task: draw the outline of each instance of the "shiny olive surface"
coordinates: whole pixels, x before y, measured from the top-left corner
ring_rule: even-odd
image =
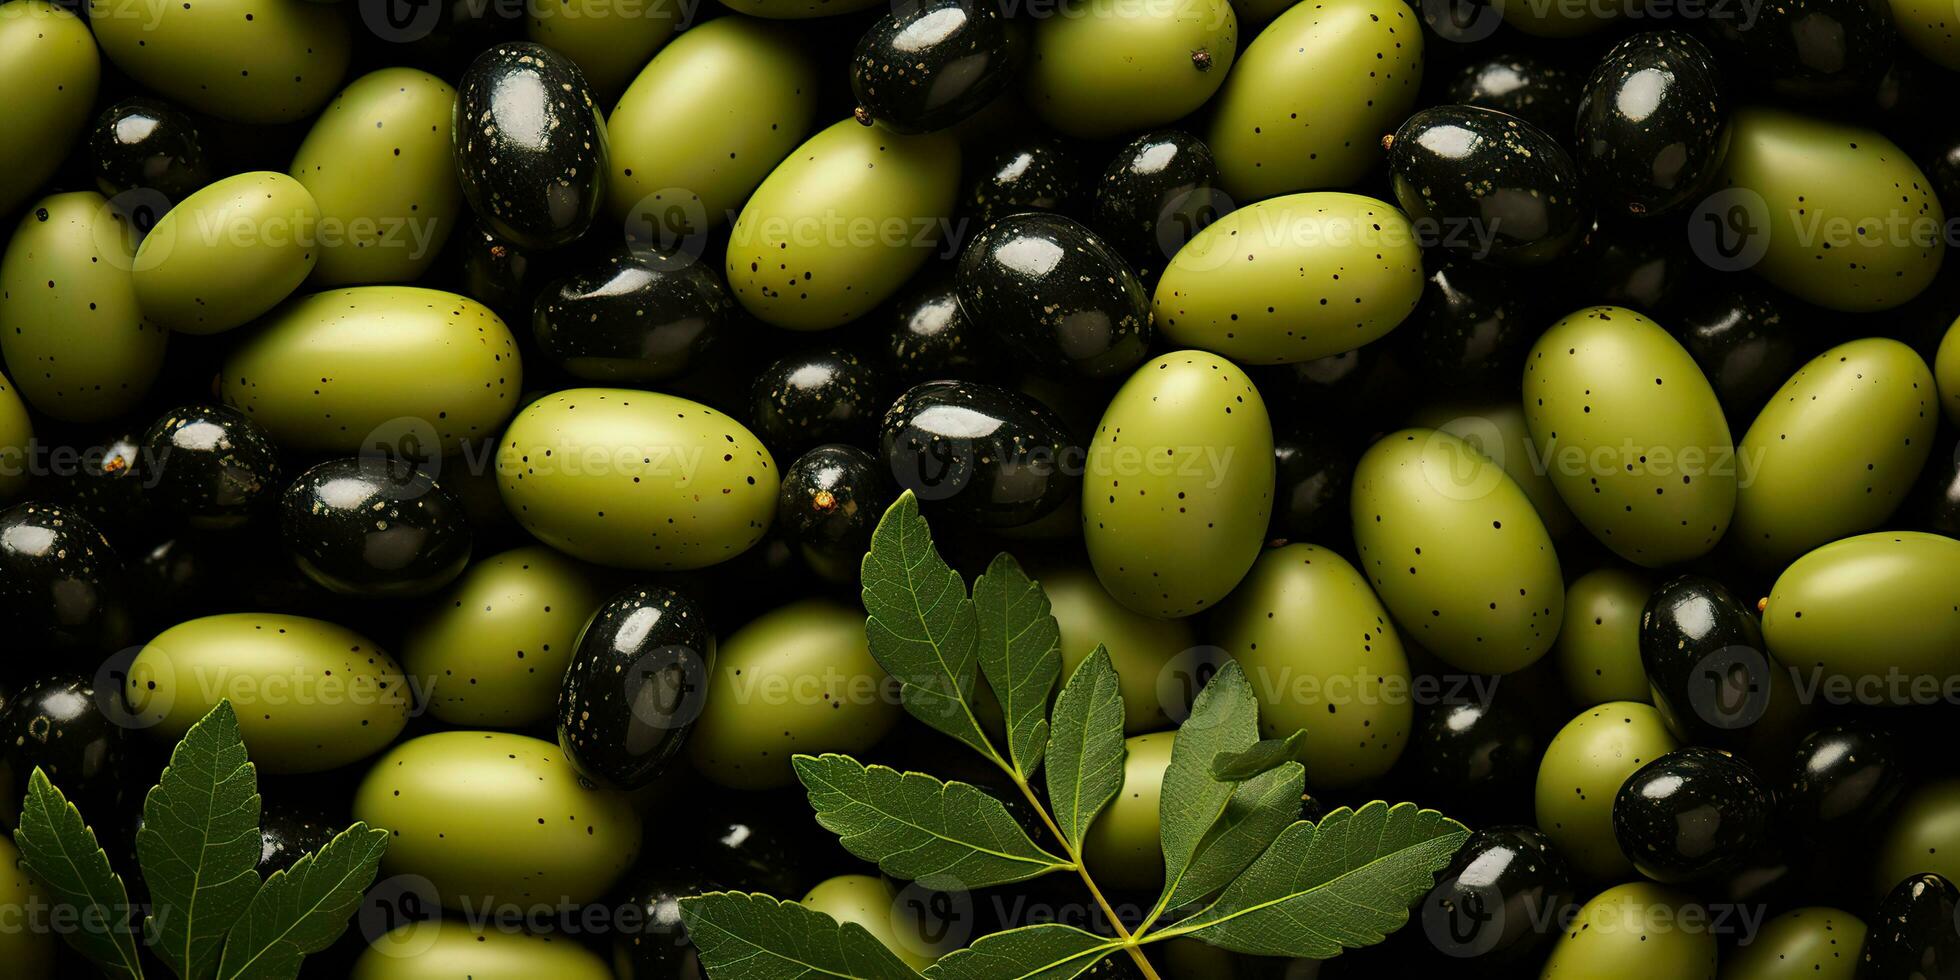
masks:
[[[1390,335],[1398,343],[1403,363],[1429,386],[1445,390],[1516,388],[1526,352],[1544,324],[1534,321],[1531,293],[1499,269],[1469,260],[1433,259],[1417,309]]]
[[[1577,899],[1573,871],[1547,835],[1529,825],[1499,825],[1475,831],[1459,848],[1420,907],[1423,931],[1442,952],[1481,966],[1516,962],[1540,947],[1557,930],[1538,927],[1547,916],[1567,910]]]
[[[962,201],[962,210],[982,227],[1006,215],[1022,211],[1070,211],[1080,192],[1077,185],[1081,178],[1078,164],[1059,143],[1046,140],[1034,140],[1010,146],[995,152],[975,168]]]
[[[814,574],[827,581],[848,585],[857,581],[860,562],[868,548],[872,531],[896,495],[888,471],[874,455],[855,446],[828,444],[810,449],[785,469],[779,492],[776,520],[779,530]]]
[[[1692,36],[1678,31],[1652,31],[1633,35],[1615,46],[1595,68],[1579,104],[1573,146],[1580,173],[1613,205],[1635,215],[1658,215],[1692,202],[1712,180],[1722,161],[1725,144],[1726,107],[1718,64],[1707,48]]]
[[[880,435],[880,453],[899,488],[912,490],[926,508],[935,508],[985,527],[1011,527],[1031,523],[1063,506],[1080,481],[1065,465],[1072,449],[1064,423],[1051,409],[1018,392],[977,382],[937,381],[917,385],[900,396],[885,414]]]
[[[607,145],[601,110],[584,75],[573,61],[545,46],[526,42],[506,42],[482,52],[469,66],[458,87],[453,135],[458,175],[470,206],[496,237],[529,248],[552,248],[568,244],[585,233],[599,209],[607,165]]]
[[[25,786],[30,773],[37,767],[45,771],[52,782],[88,813],[110,812],[127,794],[140,793],[125,770],[127,715],[112,691],[104,695],[115,700],[107,713],[92,686],[79,676],[55,675],[32,682],[9,698],[0,717],[0,740],[18,787]]]
[[[1423,790],[1449,802],[1451,807],[1474,812],[1496,812],[1529,798],[1542,748],[1532,733],[1528,719],[1506,703],[1490,700],[1441,704],[1431,712],[1409,747]]]
[[[456,290],[492,308],[505,321],[520,323],[534,313],[534,300],[540,297],[545,285],[561,272],[562,254],[525,248],[496,237],[479,218],[458,232],[452,248],[456,254]]]
[[[228,406],[199,404],[168,411],[146,431],[141,449],[147,484],[146,492],[157,505],[200,529],[226,529],[243,525],[271,505],[283,482],[278,450],[263,428],[244,414]]]
[[[1960,442],[1953,442],[1935,450],[1917,484],[1905,515],[1913,524],[1923,529],[1960,539]]]
[[[882,381],[876,368],[846,349],[830,349],[784,356],[764,368],[751,387],[749,417],[752,428],[779,458],[790,458],[813,446],[833,442],[869,446],[882,407]]]
[[[1734,867],[1762,841],[1772,814],[1772,795],[1753,768],[1741,760],[1715,749],[1688,747],[1669,752],[1637,769],[1621,786],[1611,808],[1614,833],[1621,850],[1642,874],[1661,882],[1685,882],[1709,877]]]
[[[1434,225],[1442,233],[1441,244],[1458,251],[1487,252],[1489,260],[1520,267],[1543,265],[1566,253],[1583,235],[1590,214],[1577,169],[1564,149],[1549,135],[1521,119],[1497,111],[1469,106],[1436,106],[1410,116],[1387,144],[1394,196],[1411,218]]]
[[[152,223],[170,207],[213,180],[202,137],[195,123],[185,113],[160,100],[135,96],[112,105],[98,116],[88,136],[88,148],[94,161],[96,184],[105,196],[122,199],[132,217],[141,220],[135,209],[147,206],[157,210],[147,218]]]
[[[877,124],[904,134],[943,129],[980,110],[1012,81],[1009,31],[994,0],[912,0],[893,5],[893,11],[879,18],[859,40],[850,67],[851,89],[858,102],[857,119],[866,124]]]
[[[540,350],[574,378],[613,385],[640,385],[671,379],[686,372],[712,346],[733,314],[734,303],[708,263],[696,262],[684,254],[635,249],[606,257],[595,265],[549,285],[537,299],[532,314],[533,332]]]
[[[610,904],[632,918],[636,928],[622,931],[613,941],[614,958],[621,980],[706,980],[707,974],[689,937],[681,913],[681,899],[731,887],[702,873],[687,854],[672,855],[672,860],[646,860],[627,877]]]
[[[257,870],[262,879],[276,872],[290,870],[299,858],[325,847],[337,834],[338,828],[322,815],[299,808],[266,803],[260,811],[260,827],[261,849]]]
[[[371,597],[427,595],[447,584],[463,571],[473,550],[472,533],[460,501],[414,464],[376,457],[358,457],[326,461],[304,472],[285,492],[281,501],[281,530],[298,566],[310,578],[336,593]]]
[[[1757,615],[1717,581],[1701,576],[1684,574],[1666,582],[1651,595],[1642,612],[1639,639],[1642,664],[1658,708],[1675,731],[1690,743],[1728,744],[1767,712],[1774,664],[1768,657]]]
[[[1705,267],[1690,247],[1682,224],[1689,219],[1679,215],[1664,216],[1648,221],[1615,212],[1598,215],[1581,243],[1558,272],[1564,289],[1560,298],[1568,308],[1597,303],[1627,307],[1671,325],[1678,305],[1700,287],[1695,275]]]
[[[1274,441],[1276,489],[1268,538],[1323,543],[1330,534],[1344,533],[1348,518],[1348,492],[1359,453],[1329,430],[1308,427],[1296,433],[1276,432]]]
[[[0,676],[17,679],[64,665],[44,660],[50,649],[78,658],[65,665],[83,669],[95,663],[87,655],[112,653],[132,641],[129,591],[121,562],[104,535],[69,506],[30,502],[17,505],[0,514],[0,602],[10,639],[10,654],[0,660]]]
[[[149,516],[148,498],[143,494],[143,472],[140,459],[140,433],[122,433],[80,448],[73,466],[57,468],[59,487],[53,498],[69,505],[98,527],[111,530],[127,530],[142,524]]]
[[[988,326],[1042,371],[1097,379],[1125,376],[1146,357],[1152,336],[1150,298],[1126,262],[1089,228],[1065,216],[1025,211],[1002,218],[982,230],[963,250],[955,279],[960,303],[970,321]]]
[[[1899,46],[1889,4],[1884,0],[1796,0],[1786,3],[1762,5],[1752,17],[1711,17],[1706,22],[1722,59],[1735,77],[1749,80],[1753,86],[1801,105],[1823,99],[1847,105],[1871,96],[1880,84]]]
[[[1117,151],[1096,187],[1092,227],[1142,274],[1153,275],[1194,235],[1219,216],[1224,197],[1216,189],[1219,179],[1218,166],[1208,146],[1200,138],[1179,130],[1163,130],[1140,135]]]
[[[1890,814],[1909,781],[1896,739],[1883,731],[1857,726],[1832,726],[1807,735],[1797,747],[1787,782],[1779,796],[1779,825],[1797,838],[1816,843],[1843,842],[1847,837],[1870,831]]]
[[[1733,431],[1743,432],[1771,395],[1802,365],[1810,348],[1804,327],[1783,311],[1788,301],[1767,288],[1746,279],[1734,278],[1689,292],[1678,315],[1667,325],[1701,368],[1717,394]]]
[[[958,378],[980,378],[998,371],[998,353],[961,310],[953,279],[947,275],[928,279],[903,291],[894,301],[887,340],[891,359],[900,380],[908,382]]]
[[[1584,79],[1561,66],[1525,54],[1502,54],[1473,61],[1462,68],[1446,89],[1447,101],[1499,111],[1524,119],[1559,141],[1569,140]]]
[[[558,743],[568,761],[588,780],[623,789],[637,788],[651,782],[684,743],[704,704],[715,656],[715,636],[702,611],[689,599],[667,588],[630,588],[613,596],[594,613],[580,637],[560,690],[556,728]]]
[[[1858,980],[1891,980],[1895,978],[1945,979],[1960,976],[1960,893],[1950,881],[1935,873],[1920,873],[1898,882],[1878,906],[1859,959]]]

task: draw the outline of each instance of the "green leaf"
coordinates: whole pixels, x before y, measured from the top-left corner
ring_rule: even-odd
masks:
[[[388,842],[389,832],[357,822],[317,851],[303,856],[288,870],[276,872],[266,880],[226,938],[219,971],[221,978],[278,978],[285,980],[297,977],[302,959],[329,946],[342,932],[375,874]]]
[[[1119,941],[1058,923],[1047,923],[984,935],[967,947],[945,955],[924,972],[930,980],[1072,980],[1123,946]]]
[[[57,903],[77,910],[76,928],[62,932],[66,942],[111,977],[139,980],[143,977],[134,925],[135,910],[130,906],[123,880],[112,868],[107,855],[77,809],[48,778],[38,766],[32,771],[14,840],[29,870],[46,886]]]
[[[1071,849],[1079,849],[1081,841],[1098,814],[1120,791],[1125,774],[1124,709],[1118,678],[1106,649],[1100,645],[1071,674],[1053,709],[1052,737],[1045,772],[1051,810],[1061,833]]]
[[[1376,800],[1355,811],[1341,807],[1316,824],[1303,821],[1292,824],[1258,860],[1208,907],[1156,936],[1189,935],[1228,950],[1254,955],[1322,959],[1377,942],[1407,922],[1409,907],[1431,888],[1435,871],[1445,866],[1469,833],[1461,824],[1411,803],[1391,805]]]
[[[1026,880],[1059,869],[1072,869],[1074,865],[1039,848],[997,799],[969,783],[944,782],[919,772],[902,773],[884,766],[865,766],[848,756],[828,754],[822,756],[796,755],[792,763],[822,826],[839,835],[840,841],[853,855],[877,863],[884,872],[938,890],[966,890]]]
[[[1189,716],[1177,730],[1170,762],[1161,782],[1160,834],[1165,863],[1165,887],[1156,911],[1166,910],[1179,895],[1190,897],[1183,880],[1207,835],[1223,816],[1237,789],[1237,783],[1215,779],[1210,764],[1222,752],[1247,750],[1258,741],[1257,727],[1258,705],[1252,689],[1237,662],[1229,662],[1213,676],[1195,699]]]
[[[885,671],[900,682],[902,703],[916,718],[991,757],[996,755],[974,715],[972,699],[977,678],[977,626],[975,610],[960,576],[937,554],[913,493],[906,491],[881,517],[861,566],[862,600],[868,614],[866,633],[870,652]]]
[[[149,917],[152,950],[183,980],[205,980],[216,971],[225,936],[261,885],[256,866],[261,856],[260,803],[254,767],[249,761],[230,702],[223,700],[191,728],[176,746],[157,786],[146,796],[136,849],[155,909]]]
[[[1059,643],[1059,625],[1052,614],[1049,599],[1038,583],[1029,578],[1013,558],[1002,552],[974,583],[972,599],[977,613],[979,658],[982,670],[1004,713],[1009,753],[1014,769],[1025,778],[1040,764],[1049,736],[1048,706],[1062,667]]]
[[[1171,909],[1181,908],[1200,900],[1228,884],[1246,868],[1291,824],[1299,818],[1305,788],[1303,767],[1298,762],[1288,762],[1237,785],[1222,814],[1200,844],[1186,872],[1164,907]]]
[[[1214,779],[1229,782],[1243,782],[1297,758],[1299,747],[1307,735],[1303,728],[1282,739],[1265,739],[1244,750],[1221,752],[1211,762],[1211,774]]]
[[[780,902],[766,895],[719,891],[681,899],[681,911],[684,925],[706,971],[713,980],[803,980],[807,978],[840,978],[844,980],[917,980],[918,975],[860,925],[840,921],[792,902]]]

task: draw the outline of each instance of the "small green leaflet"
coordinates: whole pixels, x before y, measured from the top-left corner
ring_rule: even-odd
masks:
[[[1084,835],[1098,814],[1120,791],[1125,774],[1124,709],[1118,678],[1106,649],[1100,644],[1072,673],[1057,699],[1053,713],[1052,737],[1045,770],[1051,811],[1070,849],[1079,849]]]
[[[289,980],[297,976],[303,957],[328,947],[342,932],[373,878],[390,839],[388,832],[357,821],[316,852],[301,857],[290,870],[276,872],[264,882],[226,938],[218,975],[223,980]]]
[[[1074,865],[1036,846],[998,799],[967,783],[944,782],[918,772],[902,773],[884,766],[865,766],[845,755],[829,754],[821,756],[795,755],[792,763],[822,826],[839,835],[840,841],[853,855],[877,863],[886,873],[937,890],[966,890],[1021,881]]]
[[[1002,552],[974,583],[972,600],[977,614],[980,666],[1002,709],[1006,724],[1009,756],[1015,770],[1024,778],[1033,773],[1041,761],[1049,737],[1048,704],[1061,670],[1059,628],[1044,590],[1026,574],[1012,557]]]
[[[780,902],[766,895],[719,891],[681,900],[683,922],[709,976],[745,980],[805,980],[810,977],[837,980],[918,980],[918,975],[857,923],[845,923],[792,902]]]
[[[945,955],[924,972],[928,980],[1071,980],[1122,947],[1121,942],[1058,923],[1048,923],[984,935],[966,948]]]
[[[1337,808],[1317,824],[1300,821],[1287,828],[1266,852],[1211,905],[1157,936],[1189,935],[1225,949],[1255,955],[1326,959],[1343,950],[1377,943],[1407,921],[1409,907],[1431,888],[1435,871],[1445,866],[1469,833],[1461,824],[1411,803],[1391,805],[1376,800],[1355,811]]]
[[[130,905],[122,878],[113,871],[109,858],[75,806],[51,783],[39,766],[32,772],[14,840],[28,868],[51,891],[58,902],[78,910],[79,928],[62,933],[68,943],[111,977],[140,980],[143,976],[137,945],[136,910]]]
[[[1221,752],[1212,759],[1211,774],[1214,779],[1227,782],[1243,782],[1285,763],[1297,759],[1300,744],[1305,740],[1306,733],[1303,728],[1282,739],[1265,739],[1244,750]]]
[[[1302,797],[1305,791],[1304,769],[1298,762],[1288,762],[1238,785],[1217,822],[1201,842],[1186,872],[1164,907],[1178,910],[1201,900],[1230,883],[1290,825],[1300,818]]]
[[[879,522],[861,566],[862,600],[868,614],[866,633],[870,652],[887,673],[900,682],[903,706],[922,721],[991,757],[995,754],[972,711],[972,699],[977,678],[977,626],[975,610],[961,577],[938,555],[914,495],[908,490],[888,509]]]
[[[1212,760],[1222,752],[1247,750],[1257,742],[1258,703],[1238,663],[1229,661],[1214,675],[1194,700],[1190,714],[1178,729],[1170,762],[1161,782],[1160,833],[1165,863],[1165,887],[1156,911],[1167,910],[1177,896],[1193,897],[1183,883],[1205,838],[1224,813],[1237,788],[1237,783],[1217,780],[1211,773]]]
[[[222,701],[189,730],[173,751],[169,763],[144,802],[144,821],[135,843],[154,906],[169,911],[149,917],[153,951],[184,980],[205,980],[215,972],[226,935],[261,885],[255,868],[261,855],[260,800],[255,777],[229,701]]]

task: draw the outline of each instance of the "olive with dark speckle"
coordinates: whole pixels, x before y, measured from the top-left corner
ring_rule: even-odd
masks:
[[[912,490],[925,508],[940,510],[984,527],[1012,527],[1031,523],[1059,509],[1075,491],[1081,475],[1066,464],[1077,455],[1063,422],[1051,409],[1016,391],[971,381],[933,381],[914,386],[898,398],[884,416],[879,451],[899,488]]]
[[[602,113],[582,72],[570,59],[544,46],[526,42],[504,42],[481,53],[459,81],[453,129],[457,170],[466,198],[477,215],[496,237],[527,248],[546,249],[570,244],[588,230],[600,205],[607,166],[607,145]]]
[[[131,642],[130,598],[122,563],[102,533],[72,508],[58,504],[28,502],[16,505],[0,514],[0,608],[9,631],[13,655],[0,660],[0,674],[15,680],[59,665],[47,662],[48,650],[78,655],[111,653]]]
[[[709,265],[682,254],[633,248],[611,256],[547,287],[536,300],[531,324],[540,350],[569,374],[582,380],[619,385],[641,385],[670,379],[689,371],[724,331],[736,305]]]
[[[120,714],[114,717],[105,712],[93,687],[79,676],[57,675],[35,681],[9,698],[0,719],[0,737],[18,787],[24,787],[31,772],[40,767],[57,787],[86,814],[109,814],[117,809],[132,778],[125,770],[127,729]],[[116,697],[118,692],[107,691],[103,697]],[[121,710],[119,701],[111,710]]]
[[[894,300],[891,326],[887,336],[891,359],[900,380],[907,382],[957,378],[978,378],[996,373],[1000,367],[998,354],[961,310],[953,280],[949,275],[930,278],[909,287]]]
[[[1010,34],[995,0],[912,0],[894,4],[892,11],[879,18],[860,38],[850,65],[851,89],[858,103],[856,118],[867,125],[875,123],[900,133],[918,133],[944,129],[977,112],[1003,91],[1013,79]]]
[[[1879,88],[1899,46],[1888,0],[1792,0],[1760,6],[1750,17],[1709,17],[1704,23],[1732,76],[1748,80],[1755,86],[1800,105],[1822,101],[1850,104],[1868,99]]]
[[[1400,360],[1430,388],[1448,391],[1477,391],[1499,388],[1515,389],[1527,350],[1544,324],[1536,319],[1531,291],[1496,268],[1476,262],[1444,258],[1430,260],[1421,300],[1407,319],[1389,335],[1399,344]]]
[[[278,871],[289,871],[301,856],[320,850],[335,837],[338,829],[322,815],[280,805],[268,803],[262,806],[260,817],[261,854],[256,869],[263,880]]]
[[[1119,149],[1098,183],[1091,227],[1145,276],[1155,275],[1186,242],[1217,217],[1221,206],[1230,207],[1216,187],[1219,181],[1218,166],[1207,145],[1196,136],[1177,130],[1162,130],[1141,135]]]
[[[650,783],[684,744],[704,705],[716,654],[715,635],[704,614],[691,600],[672,590],[652,586],[621,591],[596,610],[580,636],[560,690],[556,727],[558,744],[573,767],[588,781],[631,790]]]
[[[1771,818],[1772,795],[1753,768],[1739,759],[1716,749],[1693,746],[1670,751],[1638,768],[1620,787],[1612,807],[1613,832],[1623,854],[1647,877],[1665,883],[1689,882],[1719,874],[1735,866],[1761,843]]]
[[[1551,917],[1568,910],[1575,902],[1577,888],[1570,866],[1545,833],[1529,825],[1500,825],[1477,830],[1462,844],[1416,912],[1424,931],[1441,951],[1479,967],[1516,963],[1542,946],[1558,927],[1541,928],[1539,923],[1561,921]]]
[[[472,534],[461,503],[426,472],[412,463],[375,456],[328,460],[304,472],[285,492],[281,501],[281,530],[299,568],[311,579],[338,594],[371,597],[402,597],[426,595],[446,585],[462,573],[473,550]]]
[[[97,186],[110,199],[132,192],[147,192],[156,196],[154,201],[133,194],[123,200],[134,206],[148,205],[158,209],[146,217],[152,224],[163,212],[213,180],[200,131],[187,114],[160,100],[141,96],[124,99],[100,113],[87,139]],[[131,212],[139,227],[147,230],[143,214]]]
[[[1444,105],[1423,110],[1408,118],[1387,142],[1394,197],[1413,220],[1435,226],[1442,246],[1513,267],[1540,266],[1565,254],[1578,242],[1588,226],[1590,210],[1576,165],[1556,140],[1524,120],[1497,111],[1470,106]]]
[[[1579,169],[1588,182],[1610,205],[1631,214],[1652,216],[1671,211],[1697,199],[1719,170],[1726,146],[1726,107],[1718,64],[1703,43],[1678,30],[1639,33],[1615,45],[1593,71],[1579,103],[1573,145]]]
[[[1036,139],[997,151],[973,171],[978,175],[972,179],[962,200],[962,211],[982,227],[1006,215],[1023,211],[1070,212],[1079,193],[1080,172],[1074,159],[1057,141]]]
[[[1943,876],[1931,872],[1915,874],[1897,883],[1877,907],[1859,957],[1857,980],[1953,980],[1960,977],[1960,891]]]
[[[1488,57],[1465,65],[1447,87],[1444,98],[1450,102],[1495,110],[1524,119],[1557,140],[1564,141],[1570,137],[1582,86],[1582,79],[1564,67],[1525,54],[1502,54]]]
[[[248,416],[228,406],[199,404],[168,411],[145,432],[140,454],[145,467],[146,491],[157,505],[199,529],[218,530],[243,526],[271,504],[282,485],[279,452],[266,431]]]
[[[876,369],[848,350],[832,349],[783,356],[763,369],[752,385],[750,399],[750,425],[778,458],[792,457],[813,446],[833,442],[869,446],[881,406],[881,379]]]
[[[140,455],[140,434],[127,431],[79,448],[73,465],[56,468],[59,486],[53,498],[69,505],[98,527],[115,532],[133,530],[144,524],[151,514],[148,500],[143,491],[143,474]]]
[[[1796,750],[1788,782],[1779,795],[1779,826],[1794,838],[1815,844],[1840,843],[1871,831],[1889,816],[1909,781],[1896,739],[1884,731],[1853,725],[1840,725],[1821,729],[1806,736]]]
[[[1035,211],[1006,216],[982,230],[962,251],[955,280],[960,303],[968,319],[1001,337],[1040,371],[1093,379],[1125,377],[1146,358],[1152,337],[1150,297],[1126,262],[1089,228],[1064,216]]]
[[[855,446],[828,444],[808,450],[785,470],[779,493],[776,525],[812,572],[825,581],[850,585],[858,581],[859,567],[877,523],[896,495],[888,472],[872,454]]]

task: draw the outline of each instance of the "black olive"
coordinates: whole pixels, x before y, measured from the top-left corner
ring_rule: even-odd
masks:
[[[1594,70],[1578,107],[1574,146],[1578,167],[1589,183],[1613,207],[1637,215],[1657,215],[1689,203],[1710,183],[1719,168],[1726,148],[1726,109],[1718,67],[1710,51],[1695,38],[1675,30],[1638,33],[1614,46]]]
[[[1558,931],[1576,897],[1575,879],[1568,863],[1545,834],[1533,826],[1501,825],[1475,831],[1460,847],[1419,908],[1422,930],[1439,951],[1481,967],[1515,962],[1530,954]]]
[[[63,665],[41,661],[46,647],[65,654],[107,654],[121,649],[132,640],[129,590],[121,562],[103,534],[72,509],[58,504],[20,503],[0,514],[0,606],[10,633],[12,654],[0,663],[0,676],[16,679]],[[93,660],[68,664],[74,667],[93,666]]]
[[[105,195],[120,202],[123,212],[135,221],[138,230],[147,230],[164,212],[213,180],[202,139],[195,123],[185,113],[158,99],[134,96],[116,103],[97,116],[88,138],[97,188]],[[146,206],[154,213],[141,213]]]
[[[563,680],[558,705],[557,740],[568,761],[587,780],[627,790],[648,784],[683,744],[702,708],[715,656],[715,636],[702,611],[690,600],[668,588],[630,588],[613,596],[594,613],[581,635]]]
[[[1027,211],[1002,218],[982,230],[962,251],[955,280],[960,304],[970,321],[986,325],[1041,370],[1090,378],[1124,377],[1146,358],[1152,335],[1149,296],[1128,265],[1088,228],[1062,215]]]
[[[1682,215],[1664,216],[1645,222],[1623,215],[1609,214],[1596,218],[1578,249],[1559,268],[1566,285],[1564,301],[1568,306],[1603,304],[1627,307],[1665,323],[1674,321],[1678,304],[1700,284],[1697,275],[1704,267],[1689,246]]]
[[[1779,799],[1779,826],[1796,839],[1810,843],[1841,843],[1874,829],[1891,811],[1909,782],[1896,740],[1885,733],[1863,727],[1842,725],[1825,728],[1807,735],[1797,747],[1789,780]]]
[[[1785,300],[1773,291],[1746,278],[1732,277],[1689,293],[1672,323],[1672,332],[1699,365],[1718,396],[1732,431],[1742,432],[1774,392],[1804,364],[1809,346],[1804,326],[1784,313]]]
[[[629,875],[612,904],[620,921],[631,923],[631,928],[621,929],[613,941],[613,958],[623,980],[708,980],[706,972],[688,935],[681,914],[681,898],[723,890],[728,887],[695,869],[686,854],[669,855],[661,851],[662,862],[647,861]]]
[[[73,508],[100,528],[116,532],[136,529],[144,524],[149,516],[148,498],[143,493],[143,468],[141,464],[140,434],[122,433],[78,450],[71,464],[52,467],[59,484],[55,497]]]
[[[281,501],[281,530],[298,566],[310,579],[339,594],[374,597],[420,596],[442,588],[463,571],[473,550],[472,535],[460,501],[414,464],[377,457],[358,457],[325,461],[304,472],[285,492]]]
[[[750,391],[750,425],[779,458],[790,458],[813,446],[833,442],[869,446],[882,403],[881,380],[875,368],[847,350],[831,349],[790,355],[774,361],[757,376]]]
[[[1612,806],[1612,824],[1620,849],[1643,875],[1664,883],[1686,882],[1714,876],[1735,866],[1763,841],[1772,810],[1772,796],[1752,767],[1723,751],[1689,746],[1663,755],[1638,768],[1620,787]]]
[[[852,584],[858,581],[859,567],[879,519],[895,497],[888,471],[872,454],[854,446],[829,444],[810,449],[785,470],[779,493],[776,521],[782,534],[816,575],[833,583]]]
[[[1359,454],[1330,431],[1309,427],[1297,432],[1276,432],[1274,445],[1276,489],[1268,537],[1275,540],[1324,542],[1330,535],[1342,534],[1349,517],[1349,486]]]
[[[1570,137],[1583,81],[1565,68],[1524,54],[1503,54],[1477,60],[1463,67],[1447,88],[1445,98],[1451,102],[1491,109],[1524,119],[1556,139],[1564,141]]]
[[[1960,538],[1960,442],[1953,442],[1943,451],[1936,450],[1923,471],[1906,508],[1906,514],[1917,527],[1951,537]]]
[[[1923,170],[1931,181],[1936,194],[1948,215],[1960,213],[1960,127],[1950,127],[1935,140],[1930,150],[1923,155]]]
[[[119,807],[131,774],[124,771],[126,752],[126,715],[119,699],[108,705],[99,702],[96,690],[85,680],[76,676],[58,675],[37,680],[10,697],[0,718],[0,745],[4,745],[18,787],[24,787],[32,771],[37,767],[86,814],[111,812]],[[117,699],[117,691],[105,688],[100,697]]]
[[[1468,106],[1445,105],[1423,110],[1406,119],[1387,144],[1394,193],[1402,208],[1421,225],[1429,225],[1443,246],[1512,266],[1538,266],[1568,252],[1588,227],[1589,212],[1576,166],[1558,142],[1528,122],[1497,111]]]
[[[268,803],[262,807],[260,817],[261,854],[256,868],[261,878],[270,877],[274,872],[289,870],[299,858],[322,848],[335,837],[337,830],[324,816]]]
[[[1431,260],[1422,296],[1416,308],[1390,336],[1398,342],[1401,361],[1429,387],[1443,390],[1476,391],[1500,388],[1516,389],[1526,353],[1544,324],[1535,319],[1530,292],[1496,268],[1478,263],[1451,259]]]
[[[1898,42],[1889,3],[1884,0],[1797,0],[1752,8],[1750,17],[1710,17],[1704,22],[1733,76],[1749,80],[1757,87],[1799,104],[1823,101],[1846,103],[1871,97],[1893,61]]]
[[[1908,977],[1929,980],[1953,980],[1960,975],[1960,891],[1944,877],[1931,872],[1915,874],[1897,883],[1881,902],[1871,922],[1860,956],[1856,977],[1860,980],[1903,980]]]
[[[278,450],[263,429],[246,415],[225,405],[190,405],[164,414],[144,435],[140,458],[145,465],[146,491],[157,505],[201,529],[235,528],[249,522],[271,503],[282,484]]]
[[[1000,358],[961,310],[952,277],[929,277],[901,293],[893,303],[892,324],[887,337],[892,361],[900,380],[910,383],[926,380],[983,377],[998,372]]]
[[[1423,791],[1434,794],[1461,811],[1498,812],[1529,796],[1542,748],[1531,731],[1529,721],[1515,709],[1494,699],[1441,704],[1431,711],[1409,747]]]
[[[859,41],[850,66],[851,89],[858,103],[857,118],[866,125],[875,122],[898,133],[920,133],[946,128],[978,111],[1005,89],[1013,77],[1009,31],[994,0],[904,0],[874,23]]]
[[[995,152],[973,171],[979,175],[968,185],[961,211],[982,227],[1006,215],[1023,211],[1067,212],[1076,201],[1080,172],[1074,159],[1057,143],[1047,140],[1033,140]]]
[[[583,235],[596,216],[605,184],[607,149],[601,115],[588,82],[575,62],[535,42],[509,42],[487,49],[473,61],[459,83],[453,135],[458,175],[465,195],[476,214],[496,237],[529,248],[547,249],[568,244]]]
[[[1699,575],[1680,575],[1662,584],[1649,598],[1642,611],[1639,640],[1642,664],[1657,708],[1678,737],[1697,744],[1735,745],[1771,713],[1773,701],[1789,693],[1787,682],[1779,682],[1782,672],[1766,650],[1757,614],[1716,581]]]
[[[519,322],[531,314],[544,284],[558,272],[562,253],[534,251],[509,242],[492,233],[480,219],[471,219],[468,228],[460,231],[453,246],[457,257],[457,290],[489,307],[508,322]]]
[[[885,414],[880,439],[881,454],[900,489],[911,489],[923,504],[985,527],[1012,527],[1030,523],[1060,508],[1076,489],[1080,479],[1079,451],[1070,442],[1065,424],[1051,409],[1018,392],[977,382],[937,381],[917,385],[899,397]]]
[[[1096,191],[1093,228],[1144,275],[1154,276],[1189,239],[1219,216],[1220,207],[1230,208],[1216,187],[1219,180],[1218,166],[1208,146],[1196,137],[1178,130],[1164,130],[1141,135],[1121,148],[1106,169]]]
[[[642,385],[669,379],[686,372],[722,333],[734,309],[734,301],[709,267],[682,254],[633,249],[607,258],[547,287],[536,301],[531,323],[539,349],[574,378],[615,385]]]

